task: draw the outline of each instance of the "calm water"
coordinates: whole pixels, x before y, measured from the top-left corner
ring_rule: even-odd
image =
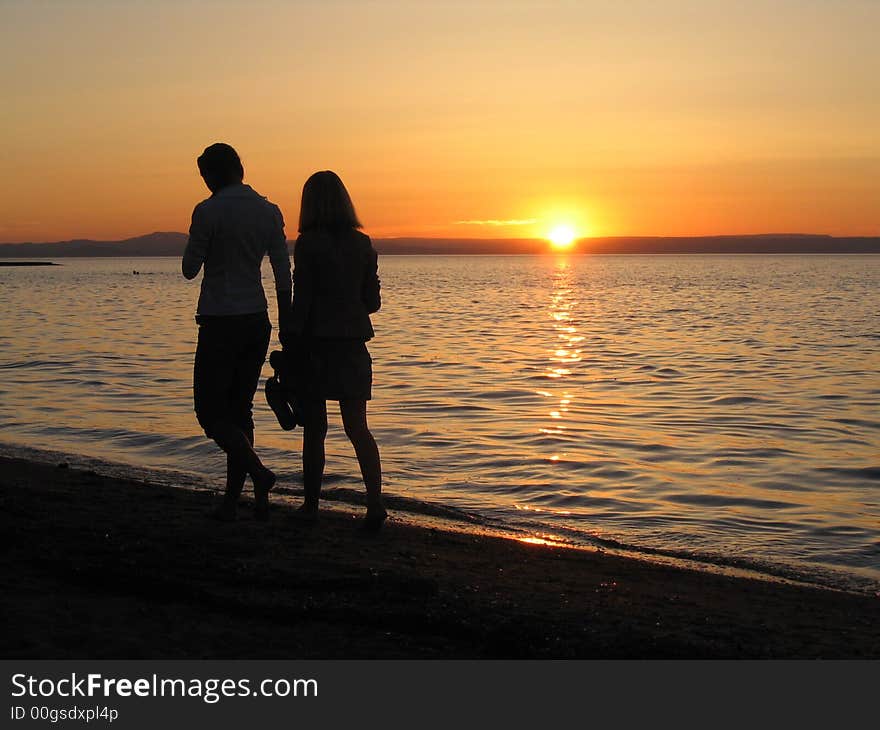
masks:
[[[390,493],[464,509],[545,538],[656,551],[864,590],[880,588],[880,256],[757,257],[546,257],[385,257],[380,260],[384,306],[374,318],[377,337],[371,344],[376,378],[371,413]],[[9,444],[41,447],[150,468],[192,473],[220,486],[223,460],[195,423],[190,392],[197,286],[179,276],[177,259],[65,259],[62,267],[0,270],[0,439]],[[299,485],[298,432],[283,434],[258,392],[258,449],[291,487]],[[328,445],[328,485],[358,487],[357,464],[333,414]]]

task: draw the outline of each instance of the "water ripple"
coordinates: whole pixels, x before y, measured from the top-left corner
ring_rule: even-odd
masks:
[[[529,530],[552,532],[575,542],[616,546],[800,576],[840,587],[880,586],[880,386],[880,334],[880,257],[547,257],[385,257],[380,262],[385,303],[374,319],[374,398],[369,407],[389,491],[420,504],[437,503]],[[192,315],[199,286],[181,279],[177,260],[87,259],[43,269],[0,269],[0,422],[2,439],[222,481],[223,456],[201,433],[191,410],[191,375],[196,333]],[[281,488],[298,486],[301,433],[281,433],[259,395],[256,406],[257,448],[281,473]],[[331,407],[327,483],[337,490],[359,490],[358,465]],[[155,274],[132,281],[132,268]]]

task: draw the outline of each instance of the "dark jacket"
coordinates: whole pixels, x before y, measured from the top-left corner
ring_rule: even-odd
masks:
[[[366,340],[375,335],[368,315],[380,309],[380,284],[377,274],[377,255],[368,236],[353,229],[336,233],[310,231],[299,236],[294,247],[293,295],[290,328],[295,334],[325,338],[350,338]]]

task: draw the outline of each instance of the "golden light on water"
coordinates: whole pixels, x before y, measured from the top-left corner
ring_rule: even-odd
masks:
[[[522,537],[516,538],[519,542],[532,545],[536,545],[556,547],[566,547],[563,543],[551,539],[534,536]]]

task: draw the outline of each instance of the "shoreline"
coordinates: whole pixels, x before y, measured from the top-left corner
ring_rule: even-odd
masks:
[[[360,535],[353,526],[362,508],[336,503],[312,526],[297,524],[290,503],[275,502],[268,524],[251,520],[247,489],[237,523],[217,523],[206,516],[218,499],[214,490],[174,487],[5,456],[0,457],[0,517],[3,523],[3,568],[7,584],[2,603],[9,627],[1,655],[10,658],[880,658],[880,597],[691,570],[604,552],[536,544],[449,529],[395,513],[378,536]]]
[[[477,537],[492,537],[589,552],[599,552],[642,561],[720,575],[870,596],[880,595],[880,584],[855,572],[830,573],[817,567],[815,573],[789,565],[767,563],[759,564],[718,555],[689,554],[651,546],[641,546],[581,533],[572,533],[566,529],[537,522],[530,525],[508,523],[501,519],[441,503],[386,492],[384,496],[388,507],[400,519],[421,526],[471,534]],[[102,457],[30,447],[0,439],[0,456],[54,466],[62,462],[81,470],[91,471],[127,482],[133,481],[218,494],[217,478],[198,473],[148,467],[108,460]],[[353,509],[364,504],[363,486],[325,486],[321,493],[324,506]],[[274,502],[283,502],[287,507],[298,506],[302,498],[302,487],[292,487],[289,480],[277,482],[272,493]]]

